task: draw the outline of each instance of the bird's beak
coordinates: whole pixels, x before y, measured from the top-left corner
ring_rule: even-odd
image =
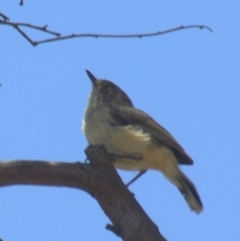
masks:
[[[86,70],[86,72],[91,81],[94,86],[96,86],[97,80],[97,79],[90,71]]]

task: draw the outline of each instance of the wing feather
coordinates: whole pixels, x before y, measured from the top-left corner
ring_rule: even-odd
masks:
[[[111,112],[111,115],[115,123],[113,123],[113,124],[121,126],[132,125],[136,125],[140,128],[145,132],[150,133],[153,140],[162,145],[168,146],[173,152],[179,163],[179,164],[192,165],[193,161],[187,154],[177,141],[169,132],[143,111],[136,109],[131,108],[133,107],[117,106],[117,111]],[[116,106],[114,106],[115,110]]]

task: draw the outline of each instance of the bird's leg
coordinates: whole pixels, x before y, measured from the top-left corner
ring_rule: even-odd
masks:
[[[129,153],[125,155],[119,154],[113,154],[109,153],[110,156],[114,158],[114,157],[123,158],[134,159],[132,160],[138,161],[142,160],[143,156],[142,155],[137,153],[133,153],[129,154]],[[138,179],[138,178],[144,174],[147,170],[143,170],[141,171],[130,181],[125,185],[128,186]]]
[[[131,184],[135,181],[141,176],[145,173],[146,173],[147,170],[143,170],[141,171],[130,181],[126,184],[127,187],[131,185],[129,184]]]

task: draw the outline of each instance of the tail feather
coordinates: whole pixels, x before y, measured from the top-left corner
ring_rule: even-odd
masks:
[[[201,212],[203,208],[203,204],[202,203],[199,195],[196,188],[189,178],[179,170],[179,172],[180,172],[178,176],[175,180],[174,183],[178,188],[184,197],[190,208],[197,213],[197,214]]]

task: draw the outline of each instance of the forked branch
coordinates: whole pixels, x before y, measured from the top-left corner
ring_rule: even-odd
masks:
[[[212,29],[205,25],[191,25],[181,26],[161,31],[151,32],[147,33],[125,34],[111,34],[89,33],[84,33],[64,35],[61,36],[61,34],[57,32],[49,30],[46,25],[42,26],[39,26],[27,23],[15,22],[11,22],[9,18],[5,15],[1,13],[0,12],[0,16],[4,19],[0,20],[0,25],[12,26],[15,29],[33,46],[36,46],[40,44],[69,39],[78,38],[87,38],[85,37],[92,38],[141,38],[152,37],[162,35],[173,32],[181,30],[193,28],[206,29],[212,32]],[[22,27],[25,27],[30,28],[44,32],[48,34],[54,35],[54,37],[36,41],[30,38],[22,29]]]

